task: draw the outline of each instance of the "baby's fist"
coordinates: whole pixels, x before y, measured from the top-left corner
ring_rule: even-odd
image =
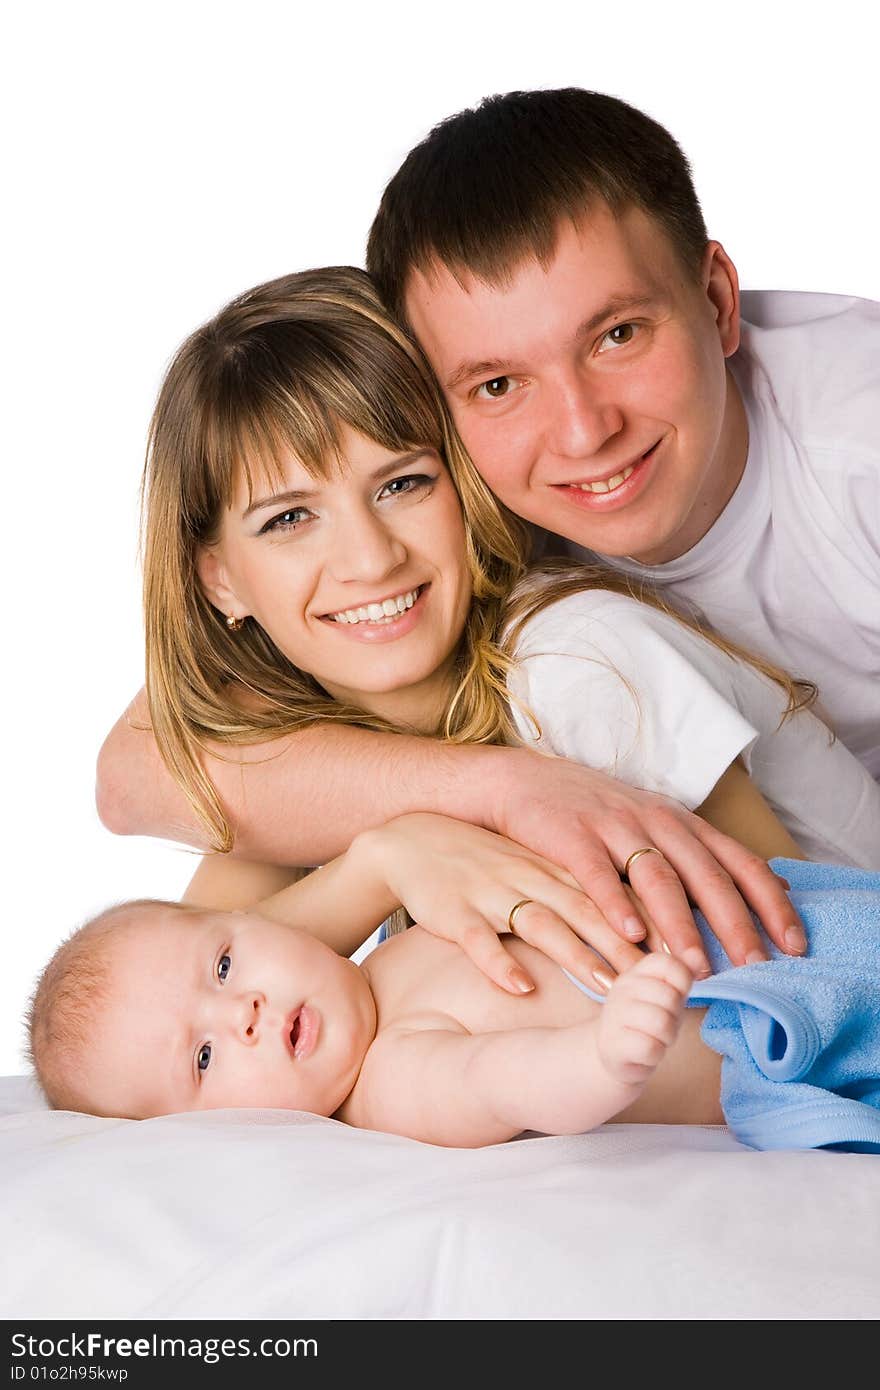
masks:
[[[653,952],[616,979],[602,1007],[597,1042],[600,1059],[610,1074],[625,1085],[640,1086],[646,1083],[677,1036],[683,1018],[685,1003],[693,978],[684,963],[669,955]]]

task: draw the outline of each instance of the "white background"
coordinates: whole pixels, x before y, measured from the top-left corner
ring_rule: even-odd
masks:
[[[250,3],[42,4],[32,2],[6,21],[0,87],[6,138],[3,237],[2,605],[4,784],[4,968],[0,974],[0,1073],[22,1071],[20,1018],[35,975],[60,938],[89,914],[122,897],[178,895],[194,867],[193,855],[156,841],[114,838],[99,825],[93,804],[94,760],[102,738],[142,681],[136,507],[146,425],[162,372],[178,341],[235,293],[266,278],[311,265],[362,262],[365,237],[382,188],[408,150],[438,120],[492,92],[573,84],[608,91],[641,106],[670,129],[690,157],[711,235],[723,241],[747,287],[827,290],[880,298],[877,249],[876,44],[863,0],[825,4],[753,3],[541,3],[347,4]]]

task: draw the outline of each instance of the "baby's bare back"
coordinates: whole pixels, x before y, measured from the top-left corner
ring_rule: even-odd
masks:
[[[536,989],[526,996],[513,996],[493,985],[470,961],[459,948],[415,927],[388,940],[374,951],[363,964],[378,1007],[377,1041],[389,1031],[446,1028],[474,1035],[515,1029],[562,1028],[595,1018],[603,1006],[578,989],[554,962],[518,938],[504,937],[505,943],[535,981]],[[678,1036],[637,1101],[614,1118],[624,1122],[722,1124],[724,1120],[719,1101],[721,1058],[703,1043],[699,1031],[705,1009],[688,1008]]]

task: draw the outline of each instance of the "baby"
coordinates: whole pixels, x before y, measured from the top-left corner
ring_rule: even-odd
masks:
[[[541,953],[515,936],[507,944],[537,985],[527,997],[515,998],[497,989],[457,947],[415,927],[382,943],[359,966],[308,933],[284,924],[284,892],[271,899],[271,913],[209,911],[149,900],[124,904],[93,920],[61,946],[38,984],[31,1012],[31,1055],[52,1105],[135,1119],[219,1106],[299,1109],[441,1145],[471,1147],[498,1143],[528,1130],[556,1134],[586,1131],[608,1120],[708,1124],[728,1122],[757,1147],[834,1144],[839,1147],[880,1148],[880,1087],[873,1059],[860,1082],[854,1080],[852,1044],[836,1090],[826,1059],[841,1055],[822,1006],[806,1017],[814,955],[853,931],[837,930],[838,904],[854,892],[872,920],[872,939],[880,943],[880,876],[785,860],[773,863],[790,880],[810,934],[812,956],[727,969],[716,945],[717,975],[696,985],[683,963],[663,953],[650,954],[612,982],[605,998],[587,992]],[[876,1018],[876,963],[865,960],[857,932],[834,1012],[852,1033],[863,985],[868,1018]],[[722,1109],[722,1056],[728,1097]]]

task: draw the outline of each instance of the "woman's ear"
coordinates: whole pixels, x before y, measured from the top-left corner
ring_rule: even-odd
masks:
[[[246,606],[240,602],[229,581],[225,568],[216,547],[200,545],[196,553],[196,569],[203,592],[213,606],[229,619],[242,620],[250,615]]]

